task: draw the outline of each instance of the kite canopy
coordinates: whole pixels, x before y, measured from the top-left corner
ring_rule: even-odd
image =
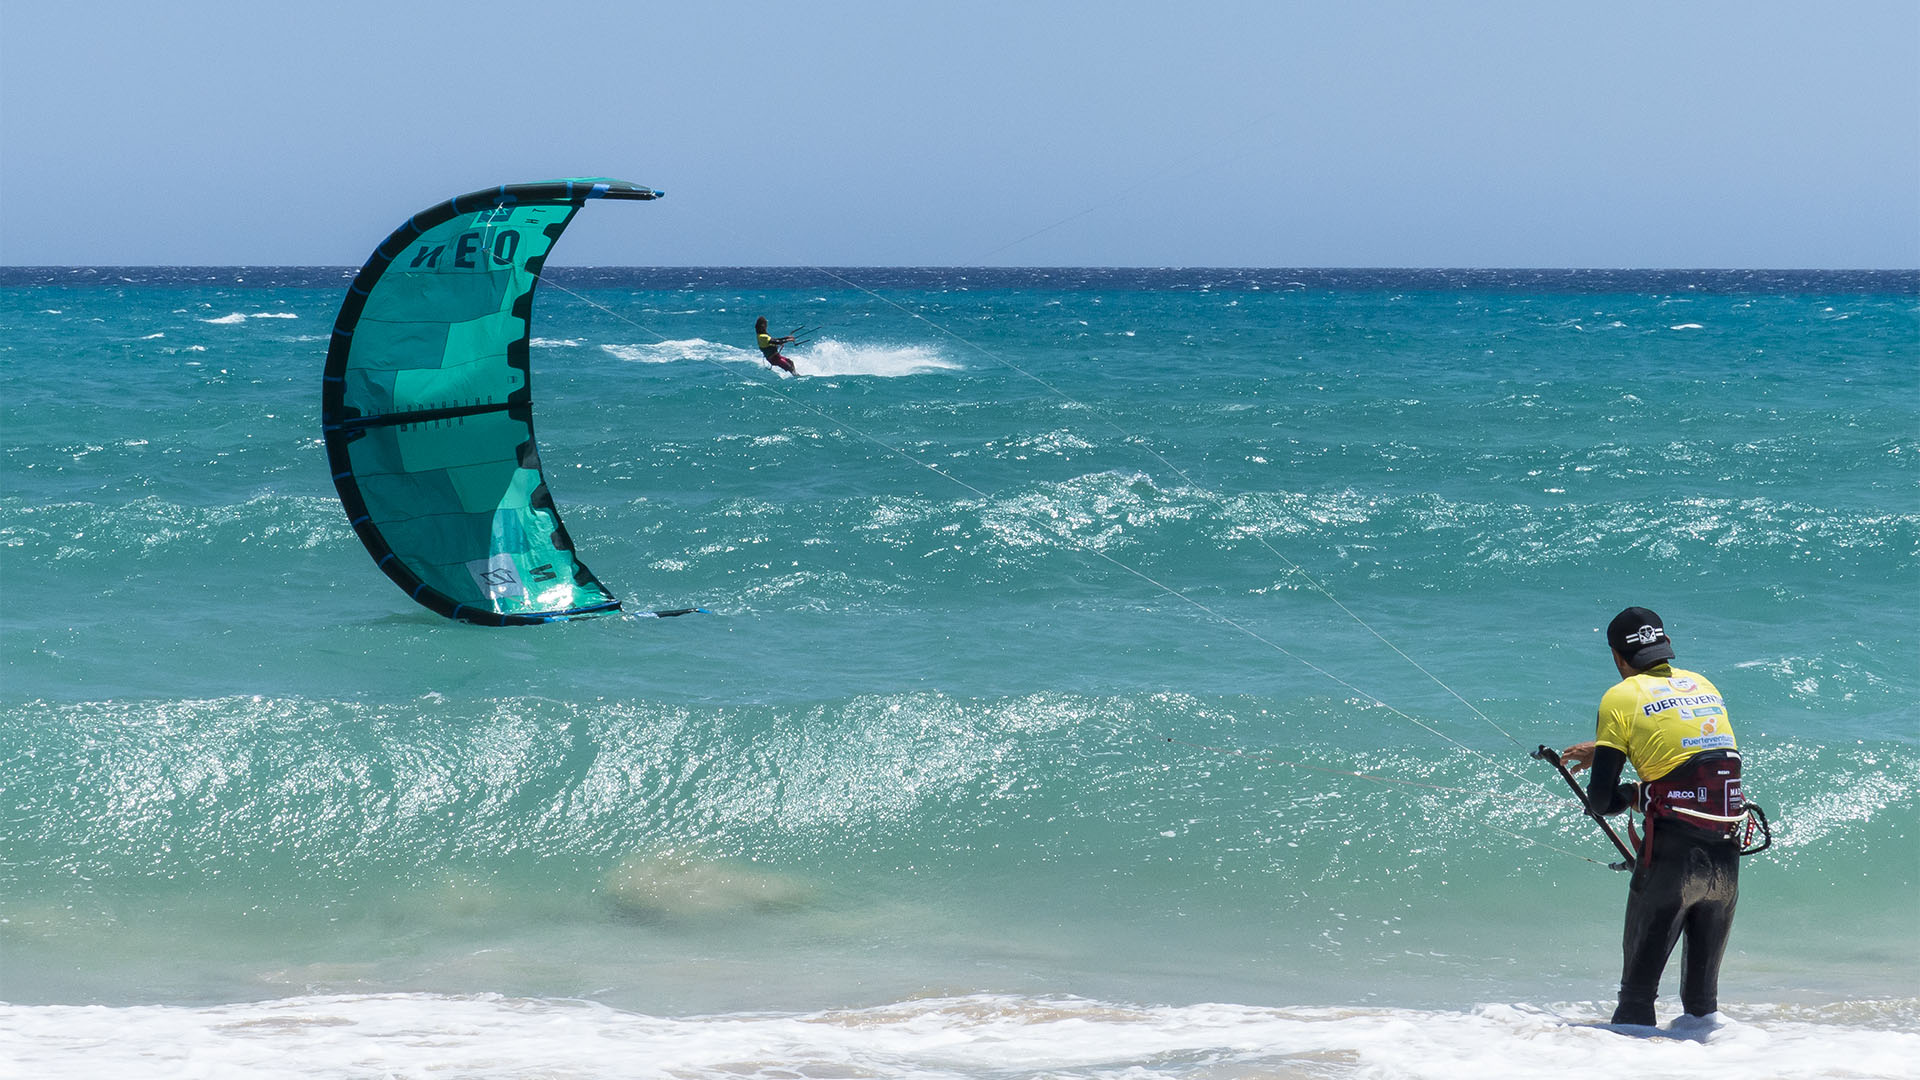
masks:
[[[489,625],[530,624],[618,610],[620,604],[577,557],[542,475],[532,424],[529,359],[532,298],[545,258],[573,216],[588,199],[652,200],[662,193],[623,180],[579,179],[509,185],[463,195],[417,214],[382,242],[356,276],[337,316],[323,378],[322,426],[333,480],[356,533],[383,571],[416,601],[449,618]]]

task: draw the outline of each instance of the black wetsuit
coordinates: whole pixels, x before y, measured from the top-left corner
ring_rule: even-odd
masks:
[[[1667,815],[1649,824],[1649,837],[1638,853],[1630,884],[1623,937],[1623,970],[1613,1023],[1653,1026],[1659,980],[1676,942],[1685,939],[1681,969],[1681,998],[1685,1013],[1699,1017],[1717,1011],[1717,978],[1738,900],[1739,845],[1727,831],[1700,827]],[[1626,757],[1620,750],[1597,747],[1587,794],[1589,806],[1603,814],[1619,813],[1635,800],[1638,785],[1618,783]],[[1664,778],[1684,783],[1690,771],[1723,755],[1706,752],[1679,766]]]

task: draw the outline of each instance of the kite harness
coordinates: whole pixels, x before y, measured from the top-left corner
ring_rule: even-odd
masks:
[[[1652,837],[1657,821],[1679,822],[1712,832],[1722,832],[1739,845],[1739,856],[1755,855],[1771,846],[1771,828],[1763,808],[1743,797],[1738,752],[1722,751],[1697,755],[1659,780],[1636,785],[1639,793],[1628,809],[1628,836],[1632,841],[1632,848],[1590,804],[1558,752],[1542,744],[1531,756],[1552,763],[1588,815],[1595,821],[1622,856],[1622,862],[1608,864],[1611,870],[1633,870],[1652,855]],[[1645,816],[1645,832],[1635,827],[1634,812]]]

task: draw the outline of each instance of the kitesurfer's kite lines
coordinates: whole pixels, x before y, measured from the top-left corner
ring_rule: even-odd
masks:
[[[663,194],[631,182],[596,178],[507,185],[462,195],[416,214],[377,247],[348,289],[333,330],[323,378],[322,426],[332,477],[352,525],[381,570],[417,602],[451,619],[493,626],[533,624],[620,610],[620,603],[578,558],[546,485],[533,432],[529,358],[533,293],[547,255],[576,212],[590,199],[652,200]]]

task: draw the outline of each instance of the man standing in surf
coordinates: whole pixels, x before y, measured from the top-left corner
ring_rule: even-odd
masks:
[[[1703,676],[1671,666],[1675,653],[1660,617],[1646,608],[1628,607],[1610,622],[1606,635],[1621,681],[1605,694],[1599,708],[1596,739],[1567,748],[1561,755],[1570,771],[1593,768],[1584,797],[1593,813],[1611,816],[1631,806],[1645,815],[1646,835],[1634,837],[1635,859],[1625,917],[1622,976],[1613,1024],[1654,1026],[1659,979],[1676,942],[1684,937],[1680,994],[1685,1015],[1699,1020],[1716,1012],[1718,974],[1737,903],[1740,844],[1733,829],[1745,812],[1740,779],[1740,758],[1725,704],[1716,688]],[[1640,783],[1620,783],[1622,767],[1630,761]]]

